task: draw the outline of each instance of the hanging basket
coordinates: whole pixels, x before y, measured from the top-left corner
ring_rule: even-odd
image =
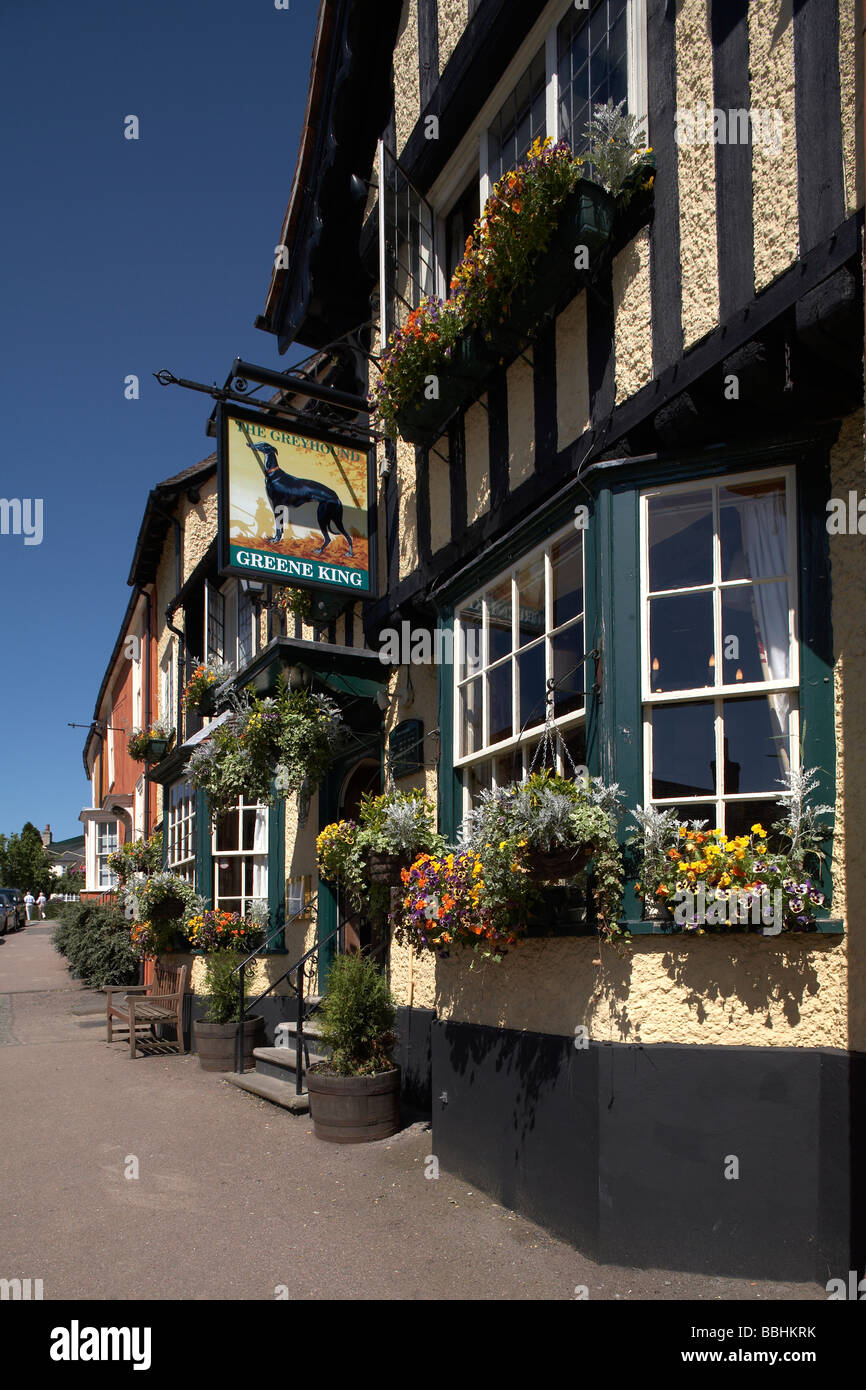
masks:
[[[151,922],[168,922],[182,919],[186,908],[185,900],[172,894],[164,897],[152,906],[150,913]]]
[[[594,851],[592,845],[582,845],[575,848],[554,851],[530,850],[528,854],[528,864],[529,872],[536,881],[549,882],[573,878],[583,872]]]
[[[399,884],[401,872],[404,868],[408,870],[415,856],[411,853],[395,854],[387,854],[376,852],[371,852],[369,858],[369,869],[371,882],[383,884]]]

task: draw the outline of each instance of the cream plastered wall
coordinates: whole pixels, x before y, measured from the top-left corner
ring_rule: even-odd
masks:
[[[468,23],[468,0],[438,0],[438,35],[439,69],[441,75]]]
[[[395,117],[397,153],[398,158],[420,115],[418,28],[417,0],[404,0],[393,61],[395,80]]]
[[[836,811],[832,873],[834,885],[832,915],[843,917],[849,936],[845,939],[850,960],[849,985],[850,1047],[866,1051],[866,949],[862,928],[862,906],[866,899],[866,851],[862,829],[866,816],[866,591],[866,535],[830,535],[832,618],[835,662],[834,675],[834,703],[836,742]],[[860,412],[844,421],[831,455],[832,497],[848,499],[849,490],[864,495],[864,459],[863,416]]]
[[[850,215],[863,201],[862,174],[858,177],[857,160],[858,133],[863,127],[862,92],[857,81],[857,72],[862,70],[862,41],[860,28],[856,21],[855,0],[839,0],[839,50],[843,159],[843,172],[845,187],[845,212]]]
[[[395,692],[405,681],[406,669],[392,673],[390,684],[391,699],[385,717],[386,736],[404,718],[420,718],[423,722],[425,735],[438,727],[438,675],[436,665],[412,666],[411,673],[414,694],[410,705],[395,698]],[[435,987],[435,963],[422,953],[421,957],[408,947],[399,945],[391,938],[388,973],[392,991],[400,1004],[432,1007]],[[398,788],[423,787],[429,800],[436,806],[438,774],[434,761],[438,745],[435,739],[425,739],[424,752],[425,768],[422,772],[399,781]]]
[[[631,955],[622,958],[590,939],[530,940],[510,952],[498,966],[490,962],[470,970],[471,957],[456,954],[437,964],[435,1006],[441,1018],[568,1036],[580,1025],[596,1041],[768,1046],[845,1047],[847,1038],[846,958],[844,946],[828,938],[794,939],[707,936],[673,944],[670,939],[636,938]]]
[[[587,293],[582,290],[556,319],[556,369],[557,449],[561,450],[584,433],[590,426],[590,399],[587,362]],[[533,390],[531,372],[527,379],[516,377],[515,388],[529,398],[522,402],[524,417],[529,416],[523,428],[532,427]]]
[[[715,150],[712,144],[682,142],[678,147],[678,161],[683,339],[686,349],[715,327],[719,318],[715,196]],[[679,111],[695,111],[699,100],[712,110],[713,104],[712,44],[708,28],[708,7],[705,0],[682,0],[676,14],[676,104]]]
[[[436,452],[430,451],[428,471],[430,503],[431,549],[434,554],[451,541],[451,485],[448,438],[444,435],[435,445]]]
[[[535,471],[534,391],[533,367],[521,356],[514,361],[507,371],[508,438],[509,444],[509,489],[514,490]]]
[[[183,552],[182,569],[184,583],[202,558],[217,532],[217,484],[215,475],[201,486],[199,503],[192,504],[182,495],[180,502],[180,518],[183,529]],[[166,540],[173,545],[173,538],[170,533]]]
[[[751,0],[748,10],[751,106],[756,111],[779,113],[781,121],[781,144],[779,148],[754,138],[752,148],[755,290],[759,291],[785,270],[798,255],[797,161],[794,100],[795,87],[793,22],[790,0]]]
[[[400,439],[397,443],[396,481],[398,497],[398,573],[401,580],[415,571],[419,562],[417,520],[416,485],[416,465],[415,446]]]
[[[464,421],[465,437],[467,502],[467,524],[471,525],[490,509],[490,466],[487,397],[484,395],[466,411]]]
[[[612,270],[614,318],[616,403],[624,401],[651,380],[653,375],[652,348],[649,229],[645,228],[614,258]]]

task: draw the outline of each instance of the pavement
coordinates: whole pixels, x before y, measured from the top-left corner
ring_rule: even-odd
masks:
[[[416,1119],[391,1139],[353,1147],[316,1141],[309,1118],[284,1112],[200,1069],[197,1058],[165,1049],[130,1060],[126,1041],[106,1044],[103,1002],[72,979],[52,944],[50,923],[31,923],[25,931],[0,938],[0,1278],[42,1278],[45,1299],[572,1300],[584,1285],[591,1300],[827,1300],[818,1284],[782,1284],[599,1265],[443,1170],[437,1180],[424,1177],[433,1139],[425,1121]]]

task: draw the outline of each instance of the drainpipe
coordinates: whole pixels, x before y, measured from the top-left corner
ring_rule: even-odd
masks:
[[[176,726],[178,742],[180,742],[182,726],[182,686],[186,682],[181,680],[181,672],[186,675],[186,653],[185,634],[171,624],[171,616],[175,609],[176,603],[174,599],[166,609],[165,614],[167,629],[179,638],[177,694],[177,709]],[[155,501],[151,501],[151,505],[155,511],[171,522],[174,528],[175,542],[175,590],[177,595],[182,586],[181,577],[182,570],[181,559],[183,529],[178,519]]]
[[[149,590],[144,593],[145,607],[144,640],[145,647],[143,669],[144,697],[143,726],[150,729],[151,715],[151,596]],[[151,832],[149,766],[145,762],[144,805],[144,835],[146,840]]]

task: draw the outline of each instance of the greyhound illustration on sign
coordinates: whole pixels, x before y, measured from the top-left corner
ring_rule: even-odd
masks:
[[[323,553],[332,539],[330,528],[345,537],[348,545],[347,558],[353,556],[353,541],[343,522],[343,505],[338,495],[332,488],[313,480],[291,476],[279,467],[276,448],[272,444],[258,443],[250,446],[265,457],[265,482],[267,496],[274,512],[275,526],[274,542],[282,540],[284,525],[288,522],[290,510],[312,501],[317,503],[317,520],[322,533],[322,545],[313,552],[317,555]]]
[[[329,433],[323,437],[307,433],[300,424],[273,424],[273,419],[225,407],[221,417],[219,486],[220,496],[221,568],[224,573],[240,573],[257,580],[350,590],[371,594],[368,503],[368,454],[353,440]]]

